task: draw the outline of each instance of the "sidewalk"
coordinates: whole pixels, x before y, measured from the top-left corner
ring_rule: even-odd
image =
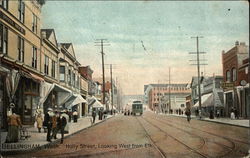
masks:
[[[224,124],[236,126],[249,128],[250,126],[250,120],[246,119],[235,119],[233,120],[229,118],[215,118],[213,119],[205,118],[204,117],[200,120],[203,121],[207,121],[211,122]],[[170,116],[182,117],[186,117],[186,115],[171,114]],[[193,119],[199,120],[199,118],[193,115],[190,117]]]
[[[15,152],[16,153],[27,151],[30,151],[46,147],[54,146],[57,144],[55,143],[60,143],[61,135],[57,133],[57,138],[59,139],[54,140],[53,138],[51,142],[46,141],[47,132],[45,134],[43,128],[41,133],[39,133],[37,128],[31,126],[28,130],[31,137],[25,140],[21,140],[20,139],[18,143],[4,143],[5,140],[7,135],[7,132],[2,132],[1,135],[1,153],[6,153],[6,154]],[[64,139],[83,130],[96,125],[114,116],[110,115],[107,115],[109,116],[104,120],[99,120],[97,116],[96,119],[95,124],[91,125],[92,117],[89,116],[81,118],[78,119],[77,123],[72,123],[74,122],[69,123],[69,133],[64,135]]]

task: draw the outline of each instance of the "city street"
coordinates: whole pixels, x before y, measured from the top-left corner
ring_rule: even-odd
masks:
[[[77,156],[86,157],[137,157],[177,157],[233,157],[231,158],[243,157],[247,155],[250,145],[248,141],[249,135],[249,130],[245,128],[219,124],[205,121],[193,120],[189,123],[183,118],[174,116],[158,115],[151,112],[146,112],[141,116],[130,116],[118,115],[113,118],[65,139],[64,144],[57,144],[49,146],[44,150],[39,151],[23,155],[25,157],[29,156],[44,157],[79,157]]]

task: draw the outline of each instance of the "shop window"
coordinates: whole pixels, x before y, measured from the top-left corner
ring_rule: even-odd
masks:
[[[51,72],[53,78],[55,78],[56,70],[56,63],[53,59],[52,61]]]
[[[33,46],[32,49],[32,66],[33,68],[37,68],[37,48]]]
[[[47,76],[49,73],[49,57],[45,55],[45,59],[44,68],[44,72]]]
[[[64,83],[65,79],[65,66],[60,66],[60,81],[63,81]]]
[[[23,23],[24,23],[25,9],[25,5],[23,0],[19,0],[18,2],[18,6],[19,20]]]
[[[9,0],[0,0],[0,4],[4,9],[8,10],[8,6]]]
[[[237,73],[236,68],[233,68],[232,71],[232,80],[233,82],[237,80]]]
[[[226,81],[231,82],[231,74],[229,70],[227,71],[226,72]]]
[[[1,24],[0,25],[0,53],[7,54],[8,46],[8,28]]]
[[[37,17],[34,13],[33,15],[32,24],[32,31],[35,33],[37,33]]]
[[[18,37],[18,59],[20,62],[24,62],[24,39],[19,36]]]

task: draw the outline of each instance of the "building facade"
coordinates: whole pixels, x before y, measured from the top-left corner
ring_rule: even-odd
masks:
[[[170,110],[173,112],[180,109],[184,110],[185,108],[186,100],[186,96],[190,94],[191,93],[191,89],[187,87],[187,84],[150,84],[151,88],[152,87],[149,91],[148,102],[149,108],[154,111],[163,112],[170,112]]]
[[[36,0],[28,1],[19,0],[15,1],[3,0],[0,3],[0,55],[1,59],[0,64],[2,68],[1,79],[2,90],[0,91],[0,95],[5,96],[5,99],[2,99],[0,105],[1,118],[2,122],[1,121],[2,128],[6,128],[6,111],[10,110],[9,103],[15,103],[14,107],[21,116],[21,119],[24,124],[31,124],[34,120],[34,113],[39,101],[39,85],[42,80],[41,75],[40,59],[41,51],[40,45],[41,39],[40,33],[41,21],[41,9],[43,4]],[[15,80],[11,80],[11,78],[15,78]]]
[[[248,79],[249,68],[247,68],[247,65],[249,65],[249,48],[244,42],[238,43],[240,42],[236,41],[235,46],[228,51],[227,52],[223,51],[222,52],[223,77],[224,84],[225,83],[227,83],[231,85],[230,87],[224,87],[225,107],[225,115],[229,117],[232,109],[233,108],[237,110],[239,117],[248,118],[250,117],[250,111],[249,90],[249,77]]]

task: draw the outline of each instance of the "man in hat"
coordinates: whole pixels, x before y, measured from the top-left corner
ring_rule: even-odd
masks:
[[[47,141],[51,142],[51,136],[52,122],[52,118],[54,114],[52,109],[50,108],[48,108],[46,113],[44,117],[44,126],[47,127]]]
[[[58,124],[59,128],[61,132],[61,144],[62,144],[64,139],[65,127],[67,126],[68,116],[66,113],[66,110],[62,110],[61,113]]]

